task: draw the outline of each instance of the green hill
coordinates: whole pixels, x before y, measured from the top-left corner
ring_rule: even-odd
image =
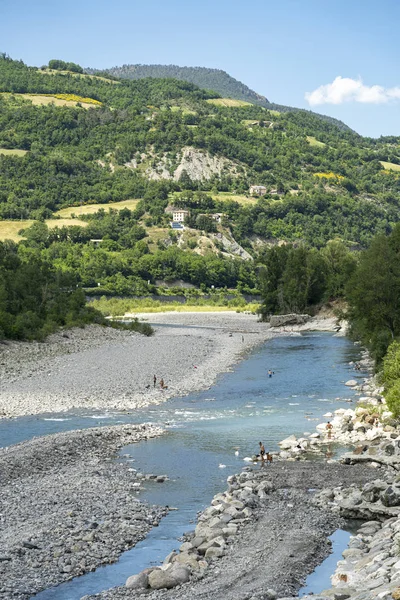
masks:
[[[89,74],[101,74],[124,79],[136,80],[150,77],[159,79],[166,78],[190,82],[202,89],[213,90],[223,97],[244,101],[272,110],[283,112],[312,112],[270,102],[265,96],[259,94],[252,90],[248,86],[232,77],[223,70],[203,67],[182,67],[175,65],[130,65],[126,64],[120,67],[114,67],[100,71],[93,69],[86,69],[85,72]],[[321,119],[336,125],[341,129],[346,130],[351,129],[342,122],[329,116],[314,113]]]
[[[135,80],[142,79],[150,77],[159,79],[168,78],[190,82],[203,89],[214,90],[224,97],[233,98],[264,106],[269,101],[263,96],[258,94],[239,81],[232,77],[223,70],[201,67],[182,67],[175,65],[125,65],[104,70],[104,72],[119,78]],[[86,69],[85,72],[95,74],[97,70]]]
[[[62,281],[72,281],[74,287],[83,285],[87,294],[142,295],[157,292],[162,287],[180,280],[201,290],[232,288],[240,292],[265,294],[264,312],[304,310],[306,305],[341,295],[355,263],[354,249],[366,248],[376,233],[389,233],[400,220],[400,137],[368,139],[308,111],[275,111],[259,105],[220,97],[187,81],[155,78],[111,80],[68,69],[59,60],[60,69],[38,69],[0,54],[0,240],[11,238],[19,242],[0,244],[0,258],[10,276],[12,314],[17,318],[19,311],[11,282],[15,255],[22,265],[41,264],[40,271],[54,273],[54,290],[59,284],[65,294],[72,290]],[[185,230],[175,231],[171,226],[171,206],[186,210]],[[13,335],[14,320],[2,322],[0,301],[0,329]],[[55,308],[55,323],[64,322],[64,313]],[[38,302],[26,301],[34,312]],[[263,196],[252,195],[252,190],[261,191]]]
[[[141,200],[135,212],[148,216],[156,226],[169,224],[164,210],[172,194],[189,190],[207,193],[215,199],[209,209],[226,214],[227,229],[249,250],[255,249],[254,240],[304,240],[317,247],[336,237],[364,246],[376,230],[388,231],[399,218],[400,175],[395,168],[399,163],[399,138],[367,139],[307,111],[275,112],[258,105],[215,101],[216,95],[185,81],[151,78],[116,82],[65,71],[50,74],[3,56],[0,60],[0,217],[4,219],[49,219],[59,209],[85,204],[117,202],[134,198]],[[255,202],[235,202],[234,197],[245,198],[253,184],[265,186],[267,194]]]

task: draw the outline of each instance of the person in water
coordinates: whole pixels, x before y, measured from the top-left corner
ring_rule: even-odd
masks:
[[[164,389],[165,386],[163,378],[160,380],[160,388],[163,389]]]
[[[272,371],[270,370],[268,370],[268,377],[271,378],[272,376]]]
[[[155,374],[153,377],[153,387],[154,387],[156,386],[157,378]]]
[[[260,453],[261,461],[264,462],[265,458],[265,448],[262,442],[260,440],[259,444],[260,448]]]
[[[328,439],[331,439],[331,437],[333,427],[329,420],[326,425],[327,435],[328,435]]]

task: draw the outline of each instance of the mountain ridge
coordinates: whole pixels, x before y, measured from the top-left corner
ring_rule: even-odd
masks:
[[[215,91],[225,97],[243,101],[272,110],[280,112],[307,112],[317,116],[323,120],[336,125],[342,130],[353,131],[348,125],[339,120],[332,117],[304,109],[279,104],[270,101],[267,97],[257,93],[242,82],[231,76],[225,70],[198,66],[192,67],[173,65],[152,64],[148,65],[140,64],[125,64],[101,70],[90,68],[84,68],[85,73],[93,75],[100,74],[107,74],[117,78],[135,80],[147,78],[161,79],[170,78],[191,83],[203,89]]]
[[[229,92],[235,94],[235,99],[246,101],[263,106],[270,101],[266,97],[257,93],[251,89],[245,84],[231,76],[225,71],[221,69],[202,67],[183,67],[171,64],[170,65],[154,64],[125,64],[120,67],[116,66],[103,71],[117,77],[131,79],[140,79],[149,77],[156,78],[171,78],[190,82],[204,89],[214,90],[222,95],[229,97]],[[85,69],[86,73],[96,72],[96,69]]]

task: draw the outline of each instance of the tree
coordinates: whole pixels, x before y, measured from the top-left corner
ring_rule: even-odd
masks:
[[[361,256],[359,264],[347,286],[346,295],[349,305],[349,315],[354,333],[359,336],[370,348],[378,362],[382,359],[390,342],[400,335],[400,226],[396,226],[390,236],[379,235],[375,238],[368,249]]]
[[[216,226],[215,222],[212,218],[207,215],[203,215],[201,214],[196,217],[195,225],[196,224],[197,229],[205,231],[206,233],[215,232],[216,230]]]

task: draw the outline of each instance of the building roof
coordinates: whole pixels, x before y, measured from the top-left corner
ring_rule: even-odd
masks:
[[[179,212],[183,212],[188,213],[189,211],[188,209],[184,209],[169,205],[169,206],[166,207],[165,212],[168,213]]]

